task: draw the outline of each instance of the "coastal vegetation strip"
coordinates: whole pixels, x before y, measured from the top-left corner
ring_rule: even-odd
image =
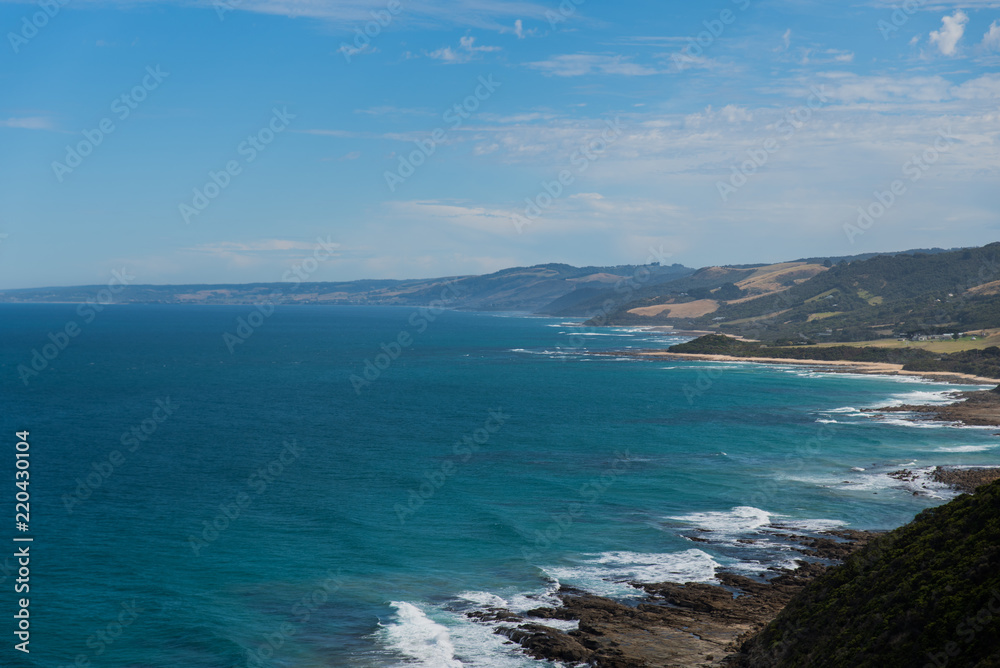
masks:
[[[685,343],[670,347],[666,352],[695,355],[722,355],[734,358],[800,361],[821,363],[828,362],[846,362],[899,365],[902,371],[963,374],[987,380],[1000,380],[1000,346],[991,346],[981,349],[962,350],[954,353],[935,353],[927,350],[914,348],[891,348],[876,346],[858,346],[838,345],[822,347],[818,346],[770,346],[760,342],[740,340],[724,335],[710,334]]]

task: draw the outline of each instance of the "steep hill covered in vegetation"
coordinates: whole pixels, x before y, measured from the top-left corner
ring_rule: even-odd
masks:
[[[711,295],[720,302],[716,310],[695,318],[648,317],[636,310],[654,303],[677,302],[705,298],[695,292],[663,294],[625,304],[608,317],[609,324],[667,324],[690,329],[711,329],[768,341],[812,342],[835,341],[864,341],[899,335],[931,335],[1000,327],[1000,242],[981,247],[942,252],[880,255],[868,259],[838,262],[824,261],[828,270],[793,278],[783,289],[755,297],[735,281],[736,291],[718,289]]]
[[[880,537],[815,580],[793,598],[774,621],[743,645],[735,665],[747,668],[825,667],[919,668],[923,666],[977,668],[1000,667],[1000,481],[979,488],[975,495],[964,495],[946,505],[923,511],[911,523]]]

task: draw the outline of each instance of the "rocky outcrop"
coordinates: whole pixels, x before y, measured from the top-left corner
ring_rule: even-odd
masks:
[[[862,410],[873,413],[914,413],[921,414],[932,420],[960,423],[971,426],[1000,426],[1000,386],[993,390],[964,392],[959,394],[960,400],[955,403],[944,405],[904,405]]]
[[[975,492],[977,488],[1000,479],[1000,468],[984,469],[986,468],[959,469],[947,467],[936,467],[930,476],[934,481],[948,485],[963,492],[970,493]]]
[[[515,627],[500,628],[497,632],[518,643],[533,657],[572,664],[583,663],[596,668],[641,668],[707,666],[723,665],[724,657],[736,649],[739,639],[756,631],[773,618],[794,595],[827,569],[829,563],[841,560],[876,535],[864,532],[844,531],[813,538],[775,534],[787,540],[799,542],[799,551],[810,560],[799,561],[799,569],[778,571],[776,576],[766,582],[724,572],[718,574],[719,585],[700,583],[632,584],[646,593],[645,598],[632,605],[564,587],[558,593],[563,606],[537,608],[524,614],[525,622]],[[564,632],[546,625],[546,620],[578,620],[578,630]],[[502,611],[490,611],[489,615],[502,620]]]

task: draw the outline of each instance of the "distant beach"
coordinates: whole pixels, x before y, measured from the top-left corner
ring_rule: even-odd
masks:
[[[915,371],[904,370],[902,364],[860,362],[832,360],[809,360],[785,358],[748,357],[708,354],[676,353],[662,351],[622,352],[636,356],[681,360],[695,360],[725,362],[747,362],[767,364],[789,364],[819,367],[832,372],[911,376],[922,377],[935,382],[952,382],[966,384],[997,385],[1000,381],[996,379],[955,372]]]

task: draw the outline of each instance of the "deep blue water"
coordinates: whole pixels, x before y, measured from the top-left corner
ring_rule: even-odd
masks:
[[[154,668],[460,666],[532,666],[485,626],[468,621],[462,613],[491,603],[523,610],[545,602],[558,581],[625,598],[634,592],[624,580],[707,580],[721,566],[751,574],[793,558],[788,546],[758,531],[767,525],[805,531],[832,526],[889,529],[951,496],[925,481],[905,484],[884,475],[903,466],[997,464],[994,431],[878,420],[856,409],[918,399],[938,400],[955,386],[757,365],[645,361],[593,355],[595,351],[664,346],[680,339],[634,329],[576,330],[556,319],[366,307],[280,307],[231,352],[223,339],[253,307],[111,306],[86,323],[73,305],[0,305],[0,401],[5,447],[0,512],[0,541],[14,546],[14,431],[31,431],[31,655],[13,653],[13,622],[5,623],[2,665]],[[25,385],[17,372],[71,320],[81,332]],[[0,560],[0,606],[14,611],[14,574]],[[401,334],[413,341],[393,360],[376,357]],[[712,543],[693,543],[685,537],[700,527]],[[735,542],[746,535],[760,539],[755,546]]]

